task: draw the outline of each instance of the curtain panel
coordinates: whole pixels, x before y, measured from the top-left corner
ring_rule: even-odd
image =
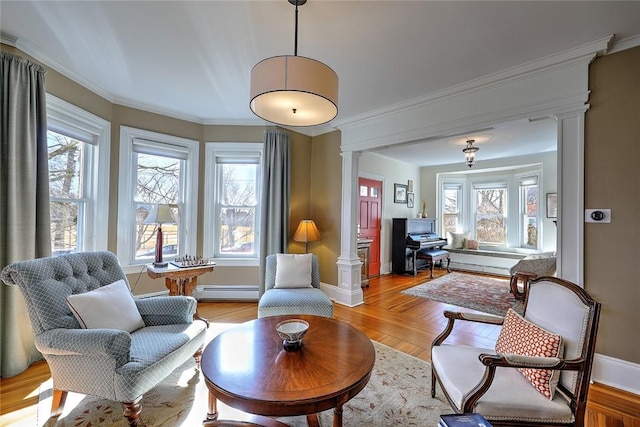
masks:
[[[265,266],[265,259],[267,255],[278,253],[286,253],[288,245],[290,209],[290,141],[289,134],[281,131],[273,130],[266,130],[264,137],[263,173],[262,182],[261,200],[262,208],[260,222],[261,226],[260,251],[260,295],[264,294]]]
[[[45,68],[8,52],[0,52],[0,77],[1,83],[0,104],[0,269],[13,262],[51,255],[46,101],[45,82]],[[0,282],[0,377],[16,376],[41,357],[34,344],[34,335],[23,298],[18,288]]]

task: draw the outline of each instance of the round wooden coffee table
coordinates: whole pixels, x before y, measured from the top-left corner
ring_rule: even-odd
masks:
[[[208,419],[217,419],[217,399],[232,407],[248,413],[276,417],[285,416],[306,415],[310,425],[317,425],[317,413],[334,407],[334,427],[342,426],[342,406],[362,390],[368,383],[375,360],[375,350],[370,340],[366,335],[350,325],[333,319],[315,316],[300,315],[262,318],[247,322],[219,334],[206,346],[201,359],[201,368],[210,393]],[[311,324],[299,351],[285,351],[282,342],[275,329],[279,322],[293,318],[304,319]]]

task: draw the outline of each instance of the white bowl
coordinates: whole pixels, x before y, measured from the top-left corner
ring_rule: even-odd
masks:
[[[303,320],[299,319],[290,319],[281,322],[277,324],[276,329],[279,336],[288,344],[299,343],[303,337],[306,333],[309,327],[309,323]]]

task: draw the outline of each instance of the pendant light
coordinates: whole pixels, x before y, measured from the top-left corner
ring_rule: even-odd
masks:
[[[330,67],[319,61],[297,55],[298,25],[298,6],[304,5],[308,0],[288,0],[295,8],[295,36],[294,55],[277,56],[265,59],[256,64],[251,71],[250,108],[253,113],[264,120],[277,124],[288,126],[312,126],[326,123],[336,117],[338,110],[338,76]]]
[[[466,147],[462,150],[465,154],[466,163],[469,167],[470,168],[472,167],[475,161],[475,154],[479,149],[478,147],[474,147],[473,144],[475,142],[474,138],[466,141],[467,144]]]

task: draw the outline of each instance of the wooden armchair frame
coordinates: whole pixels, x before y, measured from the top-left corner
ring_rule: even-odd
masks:
[[[474,412],[477,403],[490,388],[498,367],[511,368],[537,368],[573,371],[577,371],[576,385],[574,391],[570,390],[560,382],[557,390],[564,395],[568,400],[571,411],[574,416],[574,422],[568,423],[524,422],[520,420],[488,420],[495,426],[535,425],[540,426],[583,426],[590,378],[591,374],[600,310],[600,304],[593,300],[583,289],[572,283],[553,277],[541,277],[530,281],[532,285],[538,282],[547,281],[568,288],[576,294],[584,305],[589,307],[587,324],[580,356],[573,359],[534,357],[506,354],[495,354],[483,353],[479,355],[479,362],[485,366],[484,374],[480,382],[463,396],[461,408],[458,408],[444,387],[435,368],[432,363],[432,375],[431,396],[435,398],[436,390],[436,381],[440,384],[445,396],[456,413],[467,413]],[[447,326],[442,333],[435,338],[432,344],[432,348],[442,344],[452,331],[456,320],[498,325],[503,324],[503,318],[499,316],[445,311],[444,315],[448,320]],[[525,302],[526,311],[528,300],[528,293]]]

